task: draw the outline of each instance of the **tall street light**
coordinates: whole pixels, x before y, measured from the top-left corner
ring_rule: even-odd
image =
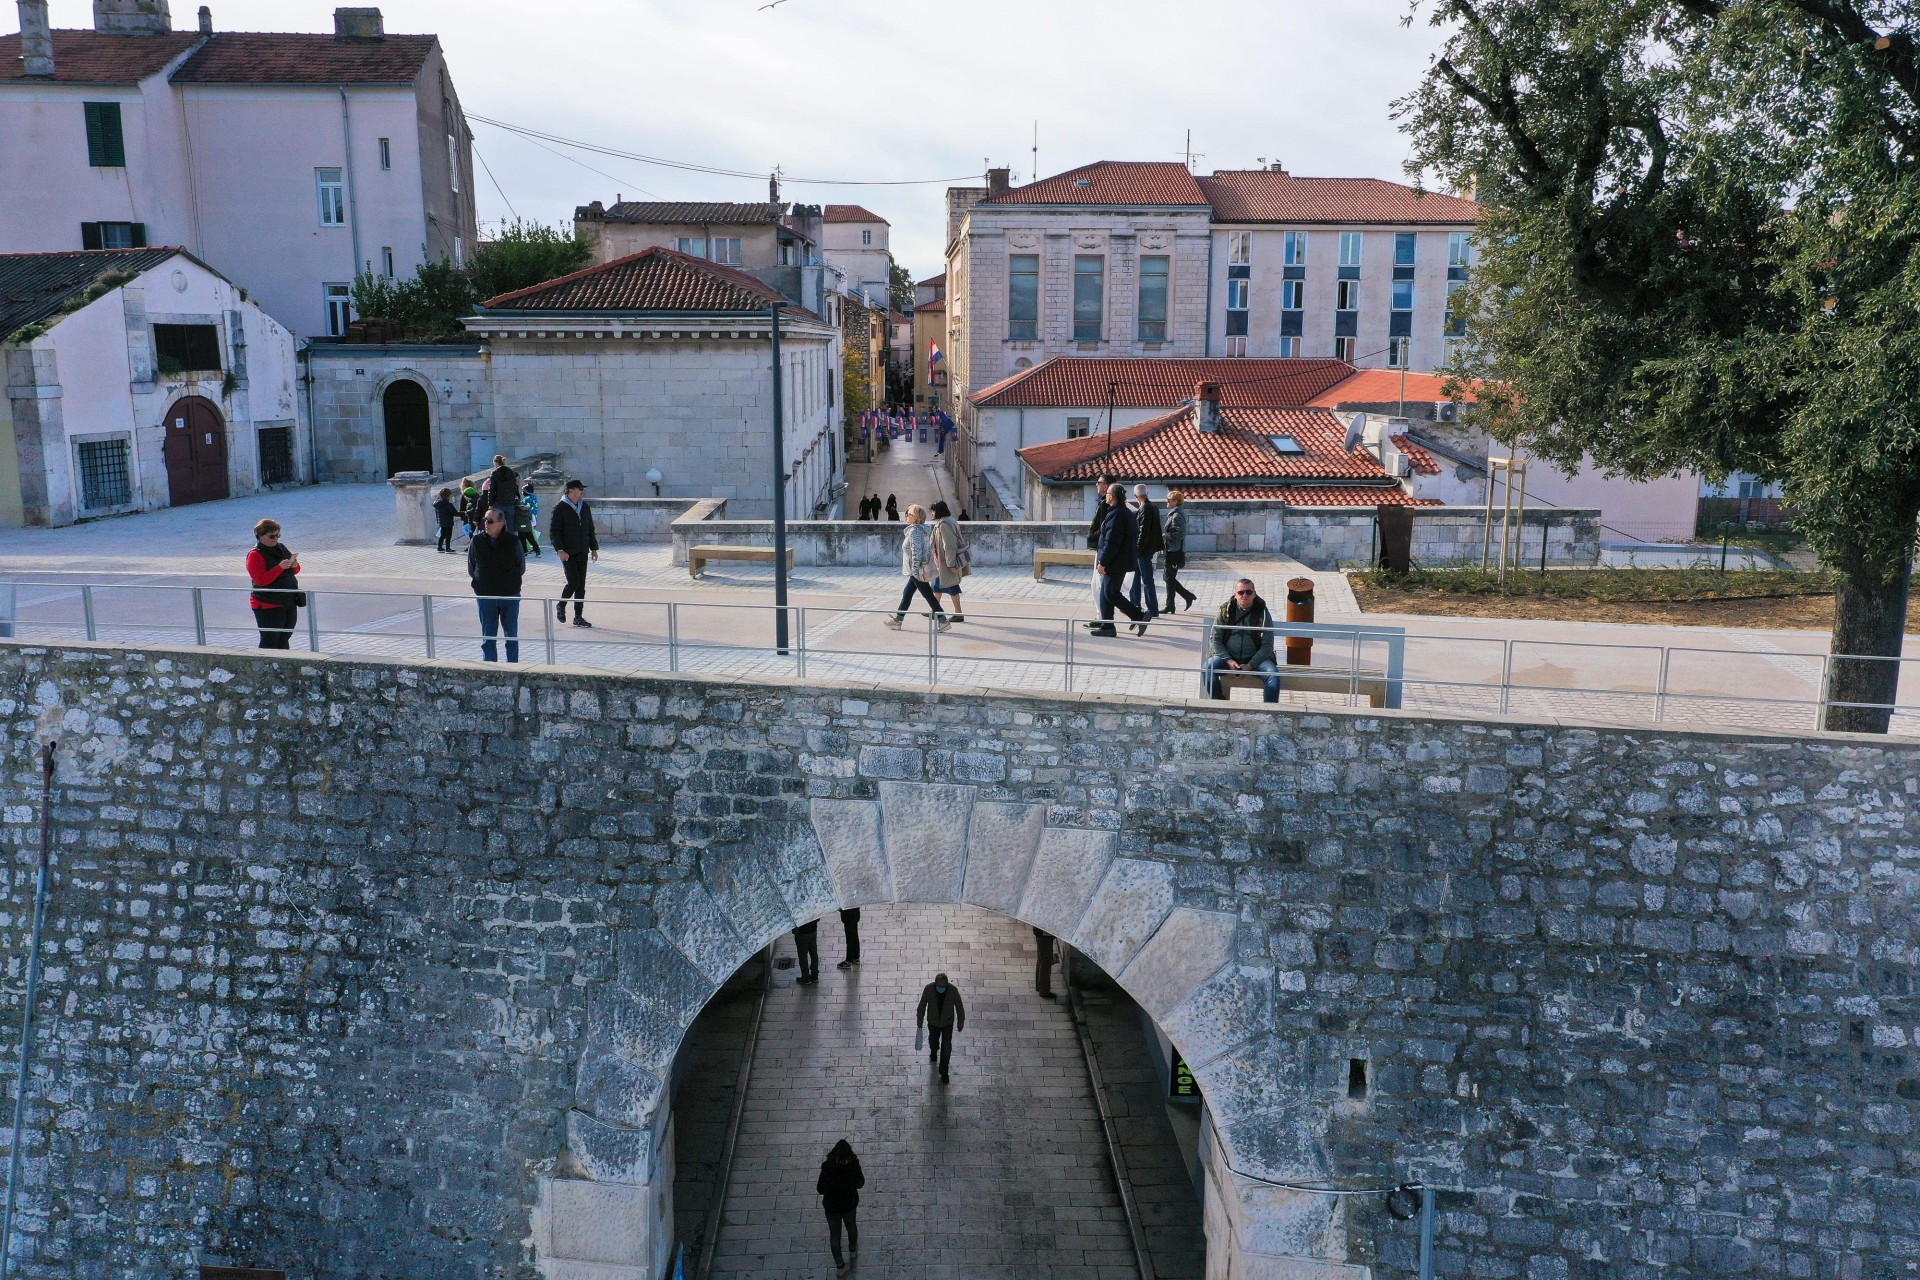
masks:
[[[786,303],[784,299],[769,305],[771,331],[773,419],[773,499],[776,643],[777,651],[784,656],[790,649],[787,612],[788,580],[786,545],[783,372],[781,357],[781,315]]]

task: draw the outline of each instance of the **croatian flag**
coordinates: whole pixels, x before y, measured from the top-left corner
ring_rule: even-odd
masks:
[[[944,358],[936,339],[929,339],[929,371],[943,363]]]

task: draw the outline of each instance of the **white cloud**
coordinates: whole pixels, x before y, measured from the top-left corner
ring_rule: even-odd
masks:
[[[1399,178],[1408,147],[1388,116],[1388,103],[1415,84],[1437,41],[1425,24],[1403,28],[1404,0],[1219,0],[1209,5],[1120,0],[790,0],[763,12],[759,0],[570,0],[546,5],[504,0],[383,0],[387,30],[439,34],[465,108],[475,113],[620,149],[761,173],[779,164],[791,176],[882,180],[978,175],[990,159],[1029,177],[1033,122],[1039,120],[1042,175],[1098,159],[1178,159],[1189,127],[1201,172],[1278,160],[1298,174]],[[583,154],[569,161],[486,125],[474,125],[478,148],[506,194],[480,180],[481,218],[519,214],[559,222],[592,198],[763,199],[765,180],[712,177]],[[892,222],[896,256],[919,278],[941,270],[944,245],[943,187],[787,186],[789,199],[864,203]],[[331,31],[332,5],[322,0],[211,0],[217,29]],[[88,0],[52,0],[56,26],[91,25]],[[192,28],[195,0],[173,0],[177,27]]]

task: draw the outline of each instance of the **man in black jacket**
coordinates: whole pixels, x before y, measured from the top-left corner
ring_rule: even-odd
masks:
[[[835,1145],[822,1165],[815,1192],[823,1197],[823,1208],[828,1220],[832,1252],[838,1273],[844,1274],[858,1257],[858,1233],[856,1216],[860,1190],[864,1185],[864,1172],[848,1141],[841,1139]],[[850,1256],[844,1259],[841,1250],[841,1234],[844,1226]]]
[[[549,530],[550,540],[559,553],[566,583],[556,606],[556,620],[565,621],[566,599],[574,599],[573,626],[590,628],[592,624],[584,618],[585,585],[589,559],[597,561],[599,551],[591,508],[584,497],[584,482],[578,479],[569,479],[565,486],[563,499],[555,504]]]
[[[950,983],[945,973],[937,973],[933,982],[925,987],[916,1012],[916,1026],[924,1023],[928,1029],[930,1062],[937,1062],[942,1083],[948,1082],[953,1035],[964,1029],[966,1015],[963,1001],[956,987]]]
[[[1121,587],[1128,572],[1135,569],[1137,558],[1136,525],[1125,505],[1126,489],[1121,485],[1113,485],[1108,491],[1109,517],[1101,524],[1096,555],[1096,570],[1103,585],[1100,606],[1100,623],[1091,628],[1094,635],[1109,637],[1118,635],[1112,621],[1116,610],[1133,621],[1136,634],[1145,634],[1147,615],[1133,606],[1122,594]]]
[[[495,635],[503,630],[506,638],[506,662],[518,663],[517,626],[526,555],[517,535],[509,530],[503,510],[494,507],[485,514],[482,531],[472,539],[468,552],[468,574],[476,597],[483,640],[481,648],[484,662],[499,661]]]
[[[1145,612],[1150,620],[1160,613],[1154,578],[1153,556],[1163,551],[1165,546],[1160,513],[1151,501],[1146,484],[1137,484],[1134,489],[1137,544],[1137,569],[1129,594],[1130,602],[1136,607],[1141,607],[1143,590],[1145,597]]]
[[[1098,550],[1101,530],[1111,509],[1106,498],[1111,482],[1109,476],[1103,475],[1098,478],[1094,490],[1095,509],[1089,524],[1085,545],[1091,550]],[[1104,596],[1104,583],[1097,561],[1092,581],[1093,605],[1097,612]]]

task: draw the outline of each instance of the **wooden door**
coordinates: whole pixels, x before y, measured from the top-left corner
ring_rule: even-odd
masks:
[[[201,396],[181,399],[168,412],[163,450],[168,476],[170,505],[177,506],[222,499],[230,496],[225,423],[215,404]]]

